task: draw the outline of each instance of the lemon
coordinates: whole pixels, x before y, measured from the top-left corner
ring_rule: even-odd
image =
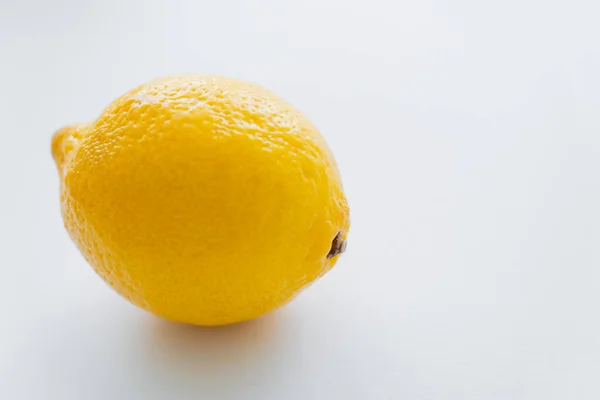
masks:
[[[305,116],[268,90],[253,84],[227,78],[204,75],[182,75],[155,80],[134,89],[116,100],[93,122],[66,127],[54,134],[51,149],[60,174],[62,213],[66,229],[87,261],[108,284],[132,303],[166,319],[199,325],[221,325],[255,318],[284,305],[309,284],[332,268],[345,246],[349,225],[349,210],[336,164],[330,150],[320,134]]]

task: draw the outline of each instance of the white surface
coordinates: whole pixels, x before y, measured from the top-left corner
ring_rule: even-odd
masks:
[[[0,226],[0,399],[406,399],[411,400],[600,399],[600,246],[600,34],[598,1],[426,1],[343,0],[166,2],[144,1],[4,1],[0,2],[1,167]],[[92,119],[115,97],[152,77],[183,72],[217,73],[254,81],[275,91],[304,111],[323,132],[339,162],[353,213],[349,249],[332,272],[287,307],[259,321],[218,329],[191,328],[162,322],[123,301],[95,276],[67,237],[59,215],[57,175],[49,153],[50,134],[63,125]]]

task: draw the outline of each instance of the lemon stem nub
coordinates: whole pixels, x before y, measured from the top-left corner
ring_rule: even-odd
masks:
[[[343,233],[339,232],[338,233],[333,240],[331,248],[327,256],[327,258],[331,258],[342,253],[346,250],[347,242],[342,238],[342,234]]]

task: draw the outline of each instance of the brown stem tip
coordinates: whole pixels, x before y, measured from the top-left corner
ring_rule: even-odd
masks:
[[[327,258],[331,258],[342,253],[346,250],[347,243],[346,241],[342,239],[342,234],[343,233],[339,232],[338,233],[333,240],[331,248],[327,256]]]

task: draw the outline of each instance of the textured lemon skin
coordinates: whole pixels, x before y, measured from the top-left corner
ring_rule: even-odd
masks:
[[[103,279],[129,301],[165,319],[200,325],[221,325],[255,318],[288,302],[303,288],[329,270],[339,257],[327,257],[338,231],[345,240],[349,227],[349,212],[336,164],[328,147],[315,127],[299,112],[270,92],[256,85],[227,78],[202,75],[184,75],[155,80],[131,91],[115,101],[94,122],[63,128],[54,135],[52,148],[61,178],[61,201],[65,227],[85,258]]]

